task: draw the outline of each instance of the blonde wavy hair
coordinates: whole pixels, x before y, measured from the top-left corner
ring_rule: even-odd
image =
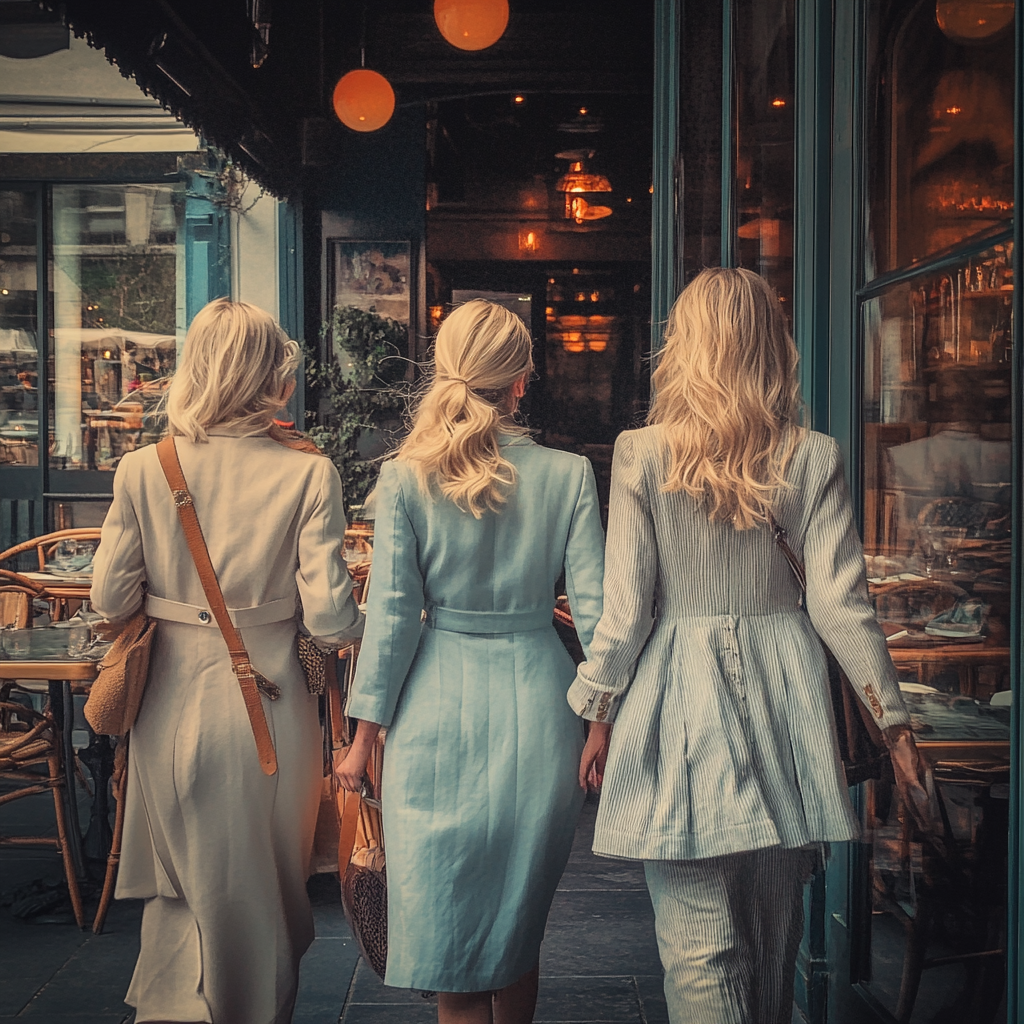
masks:
[[[207,430],[218,425],[227,425],[242,434],[263,432],[271,425],[273,413],[286,403],[300,357],[299,344],[290,340],[270,314],[250,304],[221,298],[208,303],[197,313],[187,334],[180,364],[176,371],[167,396],[166,407],[170,433],[197,442],[208,442]]]
[[[785,471],[800,437],[803,408],[797,374],[798,352],[787,328],[778,297],[763,278],[749,270],[724,268],[703,270],[682,292],[672,308],[662,350],[652,380],[656,394],[647,422],[662,425],[670,452],[663,492],[685,491],[706,506],[710,519],[730,521],[738,531],[753,528],[765,522],[778,493],[787,486]]]
[[[412,465],[425,491],[436,485],[442,495],[479,520],[485,511],[499,512],[517,480],[516,468],[502,455],[499,434],[522,435],[527,431],[513,421],[515,403],[512,391],[515,382],[533,371],[532,342],[528,329],[518,316],[501,306],[480,298],[459,305],[441,325],[435,344],[433,373],[413,415],[411,429],[395,457]]]

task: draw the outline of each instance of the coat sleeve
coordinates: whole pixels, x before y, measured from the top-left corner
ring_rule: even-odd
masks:
[[[897,673],[887,648],[884,634],[879,625],[868,597],[862,544],[856,529],[840,451],[835,441],[830,438],[825,483],[819,498],[814,502],[804,541],[804,555],[807,580],[807,610],[816,631],[829,648],[881,728],[909,722],[909,715],[898,686]]]
[[[603,613],[594,633],[587,660],[578,667],[577,676],[568,693],[569,706],[585,719],[613,722],[619,706],[633,679],[637,661],[653,626],[653,610],[657,565],[654,526],[640,459],[635,454],[632,435],[627,431],[617,438],[613,457],[607,541],[605,557]]]
[[[302,607],[303,623],[312,636],[331,642],[344,642],[358,637],[362,632],[363,618],[353,594],[353,584],[341,555],[347,523],[345,518],[342,485],[338,471],[328,459],[322,458],[323,472],[315,499],[298,533],[298,567],[296,571],[296,582]]]
[[[93,579],[90,596],[93,608],[107,619],[115,620],[124,618],[141,608],[144,597],[144,584],[146,577],[140,524],[129,491],[128,476],[131,472],[132,462],[127,456],[120,463],[115,473],[113,487],[113,500],[102,525],[100,542],[94,560]]]
[[[576,631],[586,657],[588,657],[595,630],[601,615],[603,600],[604,534],[601,523],[598,498],[593,469],[589,459],[583,458],[583,472],[567,540],[564,564],[566,592]]]
[[[367,622],[358,660],[356,674],[347,711],[348,716],[389,726],[419,642],[424,604],[424,586],[419,564],[417,539],[407,511],[398,466],[392,460],[382,466],[374,500],[376,509],[373,570],[367,605]]]

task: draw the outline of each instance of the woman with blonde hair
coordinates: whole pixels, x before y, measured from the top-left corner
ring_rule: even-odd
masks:
[[[367,623],[348,713],[360,721],[352,749],[338,773],[344,787],[357,791],[377,732],[387,726],[382,793],[388,888],[388,952],[385,985],[439,991],[439,1022],[529,1024],[536,1001],[539,951],[550,904],[569,853],[584,793],[575,784],[584,731],[564,700],[575,670],[552,625],[556,581],[562,576],[585,650],[600,614],[603,539],[593,472],[586,458],[537,446],[513,418],[532,369],[531,340],[523,321],[500,305],[475,299],[453,310],[437,334],[432,378],[396,458],[383,465],[375,497],[375,562],[367,609]]]
[[[916,751],[893,663],[867,597],[864,563],[838,445],[825,435],[801,428],[797,356],[776,296],[764,280],[746,269],[704,270],[681,294],[673,309],[653,383],[656,392],[647,427],[620,435],[613,459],[603,617],[568,697],[574,710],[592,723],[579,778],[604,778],[593,851],[604,856],[642,860],[654,907],[671,1024],[788,1024],[791,1018],[795,960],[802,929],[802,891],[821,844],[856,839],[858,831],[837,746],[822,639],[828,644],[898,756],[900,787],[913,808],[928,800],[917,778]],[[806,567],[806,602],[773,531],[776,523]]]
[[[361,619],[341,554],[345,525],[340,477],[329,459],[272,440],[272,417],[294,391],[299,352],[270,315],[248,304],[219,299],[202,308],[192,323],[167,402],[169,429],[226,604],[256,669],[280,689],[280,698],[260,701],[278,758],[276,774],[264,774],[241,691],[222,635],[211,613],[154,445],[124,455],[114,478],[114,499],[103,526],[91,595],[95,608],[110,619],[124,618],[143,606],[157,626],[142,708],[130,733],[125,829],[116,896],[145,899],[140,954],[126,999],[140,1023],[173,1021],[221,1024],[286,1024],[292,1017],[300,959],[313,937],[313,922],[305,888],[322,776],[322,745],[315,697],[309,694],[297,658],[295,636],[300,620],[313,635],[339,640],[359,635]]]

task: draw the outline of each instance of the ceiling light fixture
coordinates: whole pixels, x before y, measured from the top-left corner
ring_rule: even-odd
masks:
[[[434,0],[434,19],[440,33],[454,47],[467,51],[477,51],[490,47],[499,40],[504,33],[509,20],[509,6],[507,0]]]
[[[583,194],[602,193],[611,193],[613,189],[610,181],[605,175],[588,172],[585,165],[585,160],[593,156],[593,151],[569,150],[556,154],[557,159],[566,159],[570,161],[569,171],[560,177],[555,186],[556,190],[565,193],[565,201],[564,214],[565,218],[574,220],[577,224],[605,218],[612,214],[612,209],[605,205],[593,205],[583,198]]]
[[[1009,28],[1014,18],[1015,0],[936,0],[935,16],[938,27],[949,39],[958,44],[986,43]]]

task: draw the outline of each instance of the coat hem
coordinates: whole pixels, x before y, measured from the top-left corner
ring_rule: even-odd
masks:
[[[387,971],[383,985],[387,987],[426,992],[463,993],[495,991],[508,986],[515,982],[539,963],[539,949],[532,957],[524,958],[528,963],[520,963],[514,968],[504,970],[500,973],[484,978],[455,973],[449,971],[426,980],[413,978],[409,973],[395,978]]]
[[[703,836],[640,836],[617,833],[612,830],[597,830],[593,845],[593,854],[606,858],[637,861],[656,860],[696,860],[774,847],[797,849],[810,844],[853,841],[860,836],[857,830],[848,828],[795,838],[779,836],[774,830],[770,833],[764,830],[733,830],[727,839],[719,835],[713,839]]]

